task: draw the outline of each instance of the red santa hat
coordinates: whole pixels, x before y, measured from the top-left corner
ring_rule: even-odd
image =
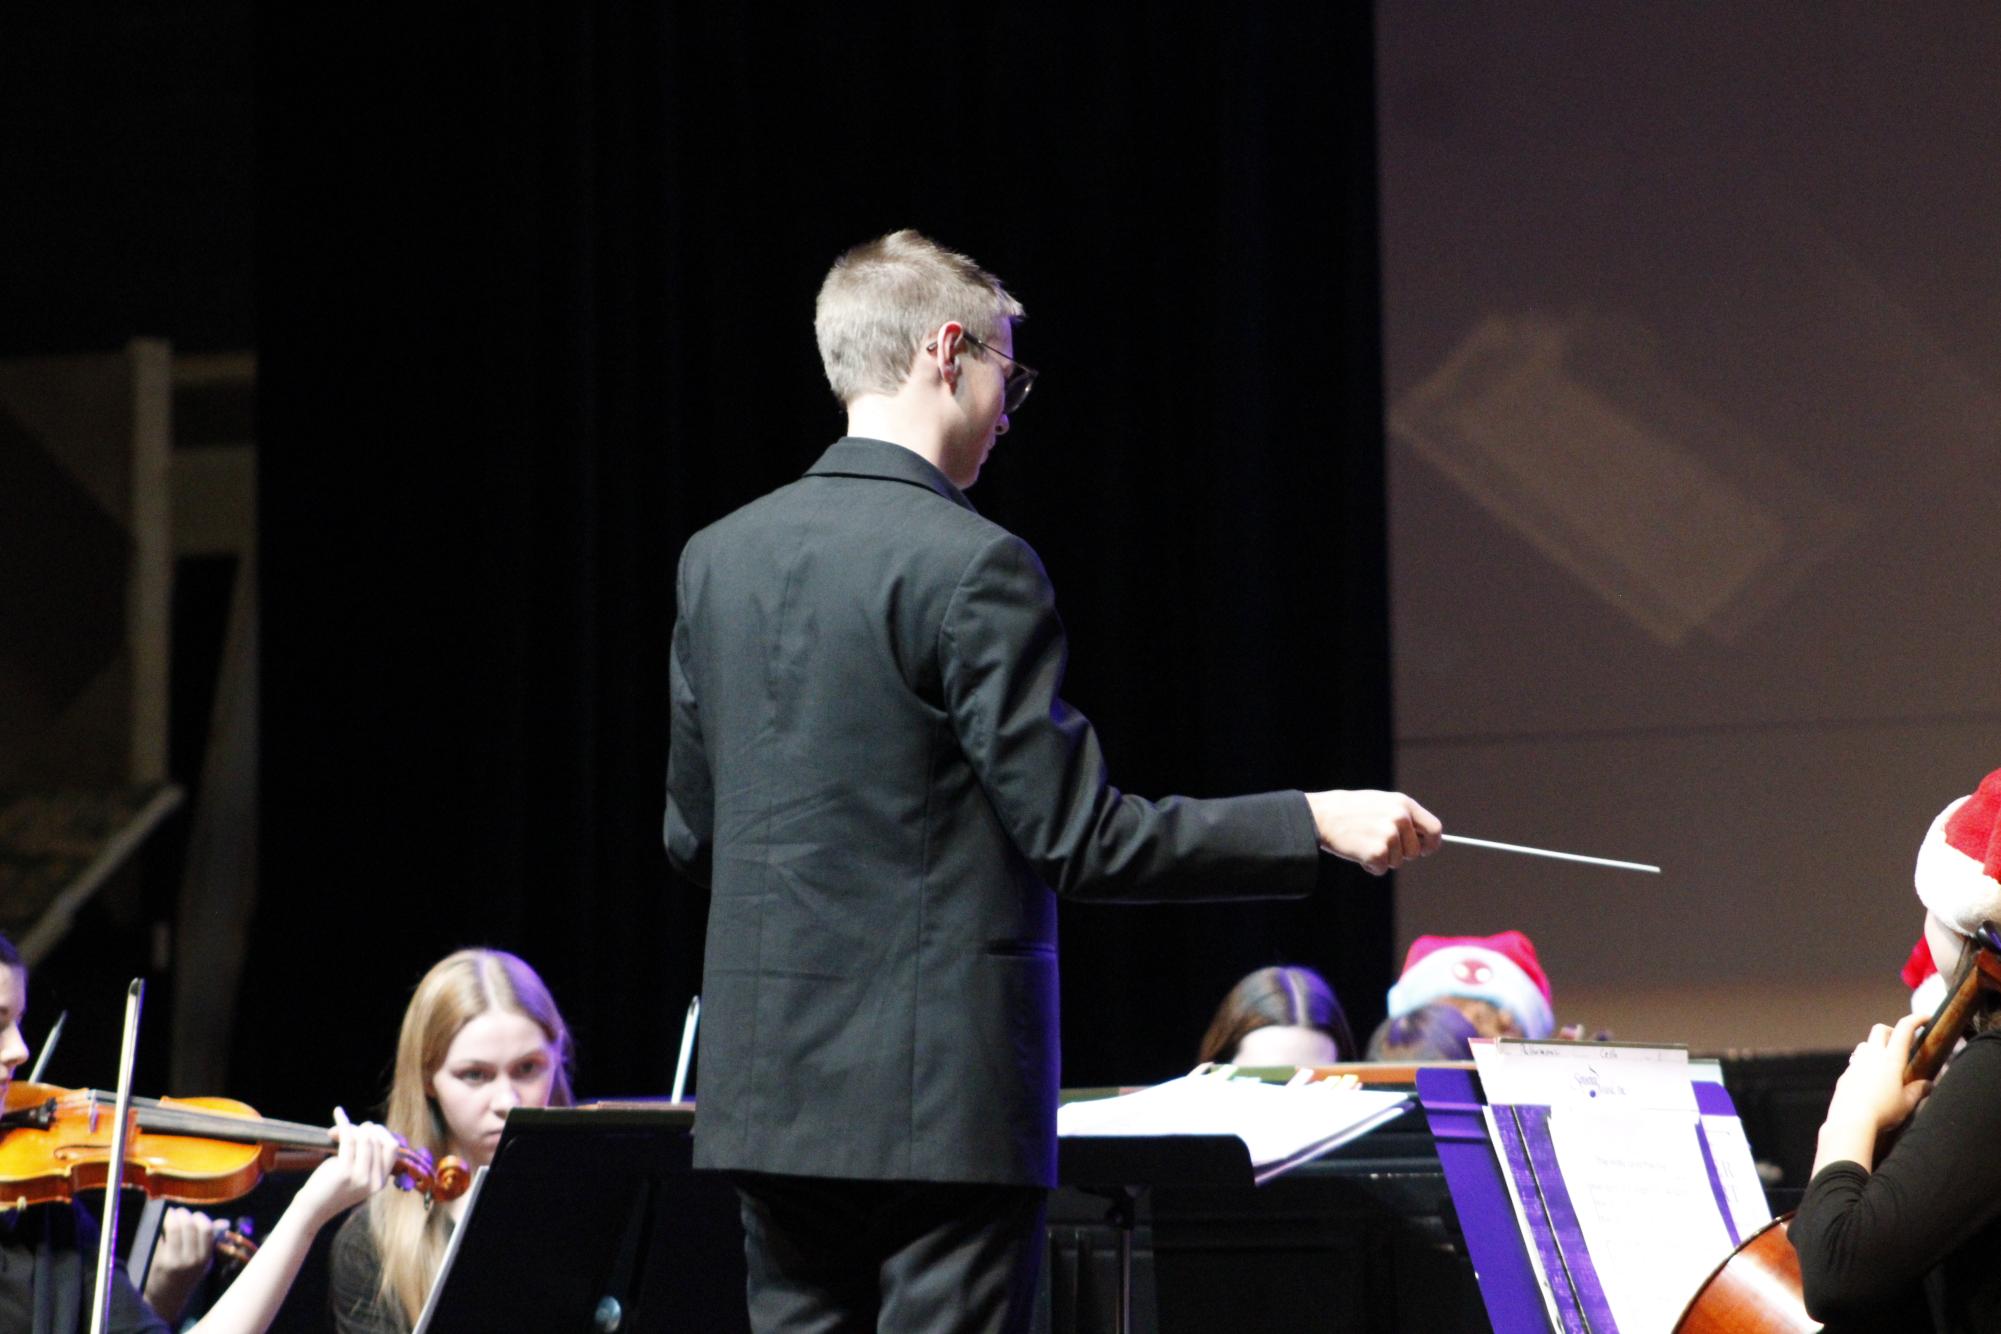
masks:
[[[1550,986],[1529,937],[1513,930],[1485,937],[1420,936],[1410,947],[1400,979],[1388,992],[1389,1017],[1398,1018],[1435,1001],[1454,996],[1484,1000],[1514,1015],[1525,1038],[1544,1039],[1555,1030]]]
[[[1906,986],[1911,990],[1911,1013],[1934,1015],[1946,992],[1944,980],[1933,961],[1928,942],[1920,935],[1899,975]]]
[[[1918,852],[1914,881],[1918,895],[1931,914],[1947,926],[1970,938],[1985,920],[2001,924],[2001,820],[2001,769],[1987,775],[1972,794],[1952,802],[1935,818]]]

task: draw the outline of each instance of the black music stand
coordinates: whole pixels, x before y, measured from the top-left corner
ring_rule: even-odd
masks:
[[[1114,1307],[1115,1334],[1131,1334],[1134,1305],[1133,1280],[1133,1241],[1140,1197],[1155,1185],[1224,1186],[1253,1186],[1255,1179],[1245,1141],[1233,1135],[1178,1135],[1174,1136],[1066,1136],[1059,1138],[1058,1182],[1107,1200],[1106,1222],[1115,1229],[1118,1240],[1118,1282]]]
[[[652,1334],[656,1331],[749,1331],[737,1196],[725,1177],[690,1171],[692,1111],[684,1105],[620,1104],[568,1109],[515,1109],[489,1169],[484,1170],[415,1334],[490,1334],[496,1330],[534,1330],[541,1334]]]
[[[1117,1334],[1130,1334],[1133,1316],[1133,1243],[1140,1197],[1153,1186],[1249,1186],[1261,1184],[1334,1149],[1401,1115],[1410,1099],[1391,1097],[1388,1104],[1324,1137],[1300,1144],[1292,1155],[1254,1167],[1247,1142],[1235,1134],[1124,1135],[1067,1133],[1058,1138],[1058,1182],[1109,1200],[1106,1221],[1116,1229],[1119,1240],[1119,1281],[1114,1314]]]

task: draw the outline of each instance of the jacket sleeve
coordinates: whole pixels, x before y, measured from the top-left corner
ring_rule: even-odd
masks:
[[[1051,587],[1036,555],[1018,538],[1001,534],[976,553],[960,576],[941,624],[940,654],[946,701],[962,748],[1010,838],[1044,882],[1065,896],[1155,901],[1301,896],[1316,883],[1318,854],[1310,809],[1300,791],[1213,800],[1170,798],[1155,802],[1121,793],[1112,785],[1091,723],[1059,697],[1068,652]]]
[[[693,656],[686,584],[687,558],[685,552],[677,578],[677,612],[669,661],[671,722],[664,835],[669,861],[679,871],[706,887],[710,883],[713,830],[713,779],[702,732],[699,702],[688,670]]]

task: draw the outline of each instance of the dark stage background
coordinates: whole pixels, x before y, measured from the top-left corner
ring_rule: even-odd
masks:
[[[1032,312],[1017,347],[1044,376],[973,498],[1043,553],[1073,634],[1068,696],[1098,722],[1121,786],[1155,795],[1389,782],[1370,23],[1362,7],[1272,20],[1252,10],[1154,24],[1051,10],[806,11],[783,20],[685,4],[640,12],[620,5],[356,33],[349,18],[269,21],[260,38],[258,290],[265,623],[265,883],[235,1060],[247,1095],[287,1104],[379,1090],[406,990],[433,957],[473,941],[515,948],[544,970],[577,1030],[584,1092],[664,1091],[685,1004],[698,983],[705,899],[667,872],[660,844],[672,563],[691,531],[799,472],[841,428],[810,337],[812,295],[839,248],[901,225],[924,228],[1004,275]],[[1149,1081],[1185,1070],[1210,1009],[1242,971],[1282,959],[1327,969],[1368,1031],[1391,973],[1387,889],[1355,871],[1315,902],[1259,909],[1069,909],[1064,919],[1067,1082]]]

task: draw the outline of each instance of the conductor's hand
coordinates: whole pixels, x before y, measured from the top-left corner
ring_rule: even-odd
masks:
[[[1372,790],[1333,790],[1306,794],[1313,815],[1319,845],[1324,850],[1361,865],[1369,874],[1380,875],[1439,848],[1443,829],[1440,821],[1420,804],[1401,793]]]

